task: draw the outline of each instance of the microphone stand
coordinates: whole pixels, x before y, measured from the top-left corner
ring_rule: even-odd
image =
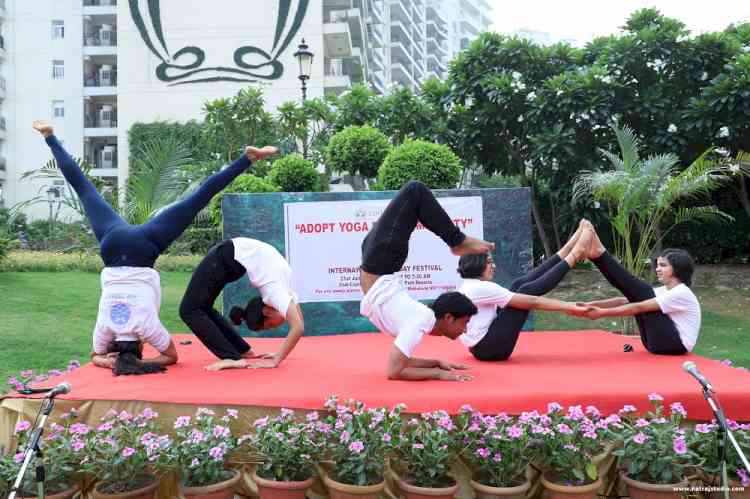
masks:
[[[37,483],[37,495],[38,499],[44,499],[45,495],[44,491],[45,471],[41,450],[39,445],[46,421],[51,412],[54,407],[54,398],[46,398],[40,410],[41,416],[32,433],[29,441],[24,452],[25,454],[23,463],[7,498],[8,499],[15,499],[20,488],[24,477],[32,459],[36,459],[36,473],[35,480]]]
[[[726,442],[728,438],[734,447],[748,472],[750,473],[750,464],[737,442],[728,426],[722,409],[716,393],[711,390],[707,386],[703,386],[703,395],[710,406],[718,424],[718,447],[721,473],[723,490],[725,499],[729,499],[729,483],[727,470],[726,447]]]

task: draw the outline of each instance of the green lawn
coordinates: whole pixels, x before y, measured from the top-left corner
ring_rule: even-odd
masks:
[[[0,276],[0,335],[3,347],[0,351],[0,382],[24,369],[46,370],[65,367],[70,359],[76,359],[86,363],[91,347],[91,334],[97,312],[99,292],[99,274],[84,272],[61,272],[57,273],[35,272],[2,272]],[[696,352],[715,359],[731,359],[735,364],[750,367],[750,343],[746,339],[750,334],[750,291],[706,288],[698,288],[697,292],[703,307],[703,326]],[[178,304],[191,274],[183,272],[162,272],[163,300],[161,318],[168,330],[175,332],[186,332],[187,328],[178,317]],[[591,321],[558,314],[542,313],[537,315],[536,329],[554,330],[567,329],[616,329],[611,320]],[[579,299],[592,299],[594,296],[580,296]]]

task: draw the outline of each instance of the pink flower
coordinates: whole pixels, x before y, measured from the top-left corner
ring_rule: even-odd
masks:
[[[564,434],[572,434],[573,430],[566,424],[562,423],[556,426],[558,432]]]
[[[126,411],[125,412],[124,410],[119,413],[118,418],[119,419],[124,422],[128,421],[132,419],[132,415]]]
[[[452,430],[454,426],[452,420],[448,417],[443,417],[438,420],[438,425],[442,428],[448,431]]]
[[[727,366],[732,366],[732,361],[729,359],[725,359],[721,361],[721,364]]]
[[[594,431],[588,431],[583,434],[584,437],[594,440],[596,440],[598,437],[597,433]]]
[[[658,401],[662,401],[664,400],[662,396],[656,393],[651,393],[648,395],[648,399],[653,402]]]
[[[22,372],[21,370],[20,376],[23,378],[30,378],[34,376],[34,371],[32,370],[23,370]]]
[[[294,411],[286,408],[282,408],[280,411],[280,418],[285,419],[294,415]]]
[[[19,463],[23,462],[25,455],[23,452],[19,452],[14,455],[14,459],[13,459],[15,464],[19,464]]]
[[[460,413],[472,413],[475,411],[474,410],[471,405],[467,404],[464,405],[463,404],[459,410]]]
[[[490,451],[486,448],[479,448],[478,450],[477,448],[476,454],[480,457],[484,459],[488,458],[490,455]]]
[[[341,433],[340,437],[340,441],[343,443],[347,443],[350,439],[350,433],[346,431],[345,431]]]
[[[573,452],[579,452],[580,448],[576,446],[571,444],[566,444],[564,447],[564,448]]]
[[[578,406],[571,406],[568,408],[568,412],[567,417],[570,419],[575,420],[579,420],[583,418],[584,417],[584,413],[581,406],[577,405]]]
[[[79,452],[85,447],[85,443],[82,441],[74,441],[72,444],[72,448],[75,453]]]
[[[643,418],[639,418],[635,423],[635,426],[639,428],[646,427],[650,425],[650,424],[647,420]]]
[[[126,458],[131,456],[135,453],[135,449],[134,449],[130,447],[125,447],[122,452],[122,456]]]
[[[424,445],[420,443],[415,443],[417,444],[413,444],[412,447],[414,449],[420,449],[418,450],[424,449]]]
[[[14,434],[16,434],[24,432],[30,428],[31,424],[27,421],[22,421],[18,423],[17,424],[15,428]]]
[[[148,420],[157,418],[159,414],[151,409],[147,407],[142,411],[141,415],[143,418]]]
[[[648,436],[640,432],[633,437],[633,441],[638,444],[642,444],[646,442],[649,438]]]
[[[673,450],[674,450],[676,454],[681,455],[685,454],[687,451],[687,447],[684,438],[678,438],[673,440]]]
[[[213,416],[216,414],[213,410],[205,408],[199,408],[196,412],[196,417],[203,416]]]
[[[507,436],[511,439],[515,439],[520,438],[523,434],[524,432],[522,428],[517,425],[512,425],[506,429]]]
[[[744,487],[750,487],[750,477],[744,468],[737,468],[736,471],[737,476],[741,479],[741,486]]]
[[[391,442],[392,439],[390,434],[387,433],[382,436],[382,441],[387,443]]]
[[[620,409],[619,413],[624,414],[632,413],[637,411],[636,407],[632,405],[626,405],[621,409]]]
[[[696,432],[704,434],[711,433],[713,427],[709,424],[698,424],[694,427]]]
[[[191,418],[188,416],[180,416],[175,420],[174,427],[176,429],[182,428],[187,426],[190,424]]]
[[[196,467],[200,465],[200,461],[196,458],[193,458],[191,462],[190,467]]]
[[[210,457],[211,457],[216,461],[220,461],[223,459],[224,455],[224,449],[218,446],[210,449],[209,452]]]
[[[316,412],[309,412],[306,417],[307,421],[310,422],[314,422],[319,420],[319,414]]]
[[[230,432],[229,428],[218,425],[213,429],[213,437],[216,438],[224,438],[229,436]]]
[[[81,435],[85,435],[89,433],[91,429],[88,425],[81,423],[78,423],[71,425],[70,430],[71,433]]]
[[[586,407],[585,412],[590,416],[595,418],[599,418],[601,416],[601,412],[594,406],[590,405]]]
[[[238,419],[238,410],[234,409],[227,409],[227,411],[226,411],[228,416],[233,419]]]
[[[501,453],[497,453],[493,456],[493,460],[496,462],[498,462],[502,461],[502,455]]]
[[[354,441],[348,447],[350,451],[356,454],[357,454],[361,453],[364,449],[365,448],[364,444],[360,441]]]
[[[687,412],[683,406],[680,402],[675,402],[670,405],[670,409],[673,415],[674,414],[679,414],[682,418],[687,417]]]
[[[262,418],[256,419],[254,423],[253,423],[255,428],[258,429],[266,427],[268,425],[269,417],[267,416]]]
[[[554,413],[560,411],[562,411],[563,407],[558,403],[556,402],[552,402],[547,404],[547,413],[549,414]]]
[[[201,443],[206,440],[204,433],[198,430],[193,429],[191,432],[190,437],[190,441],[195,444],[197,444]]]

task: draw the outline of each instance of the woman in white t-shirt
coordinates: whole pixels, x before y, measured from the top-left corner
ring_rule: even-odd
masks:
[[[592,319],[617,316],[635,316],[642,342],[646,350],[654,354],[671,355],[685,354],[693,349],[697,341],[701,323],[701,310],[698,300],[690,288],[694,266],[692,259],[686,250],[678,249],[666,249],[655,259],[655,270],[658,280],[663,286],[654,289],[651,285],[631,275],[606,249],[595,233],[587,257],[592,261],[611,284],[623,293],[623,297],[581,304],[590,308],[586,316]]]
[[[584,258],[594,232],[585,226],[585,220],[563,248],[555,255],[527,274],[515,280],[508,290],[493,281],[495,267],[490,254],[466,255],[460,258],[458,272],[464,280],[458,290],[471,299],[478,309],[478,313],[469,320],[466,332],[458,338],[479,361],[506,361],[514,350],[522,328],[531,310],[557,311],[579,316],[583,315],[585,309],[572,303],[541,297],[554,288],[576,263]]]
[[[221,360],[208,366],[207,370],[219,370],[229,368],[275,368],[290,354],[304,332],[304,322],[297,295],[292,290],[291,269],[284,257],[271,245],[251,238],[239,237],[224,241],[211,248],[194,272],[180,306],[180,315],[182,319],[206,347]],[[246,275],[252,286],[258,289],[260,297],[250,299],[245,308],[233,307],[229,315],[233,323],[239,325],[244,321],[250,330],[274,329],[288,322],[289,331],[285,342],[279,351],[273,354],[258,355],[214,307],[215,301],[226,285],[239,279]],[[250,364],[247,359],[261,359]]]

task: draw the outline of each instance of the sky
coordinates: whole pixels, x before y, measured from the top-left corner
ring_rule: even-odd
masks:
[[[554,41],[565,39],[573,39],[582,44],[597,36],[616,33],[633,11],[645,7],[655,7],[663,14],[680,20],[695,34],[703,32],[721,30],[731,23],[741,21],[750,21],[750,0],[712,0],[708,1],[690,0],[526,0],[519,1],[507,0],[487,0],[493,8],[494,30],[503,33],[511,33],[519,29],[529,29],[549,33]]]

